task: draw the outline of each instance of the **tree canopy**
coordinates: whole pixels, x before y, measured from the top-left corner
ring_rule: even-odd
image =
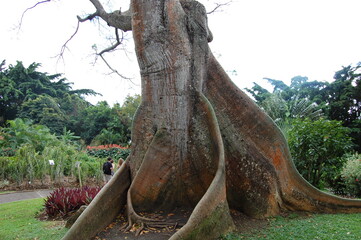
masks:
[[[287,113],[287,109],[292,109],[296,102],[301,100],[305,103],[308,102],[308,110],[313,109],[312,104],[317,104],[318,108],[322,110],[323,116],[330,120],[342,121],[343,126],[351,128],[351,135],[356,145],[356,150],[361,151],[361,138],[359,133],[361,132],[361,112],[360,108],[361,104],[360,97],[361,74],[360,71],[361,63],[358,63],[354,66],[350,65],[341,69],[335,73],[333,81],[328,82],[314,81],[309,81],[307,77],[297,76],[291,79],[290,85],[285,84],[284,81],[265,78],[273,87],[273,91],[269,91],[258,84],[254,83],[253,87],[246,90],[265,111],[277,122],[277,118],[282,115],[284,119],[291,117],[292,113]],[[318,111],[314,111],[311,115],[306,116],[312,119],[312,115],[317,115]],[[278,99],[276,104],[275,99]],[[288,108],[284,106],[289,106]]]
[[[35,123],[48,120],[53,117],[66,119],[73,109],[71,109],[73,104],[67,105],[68,108],[62,107],[68,95],[76,97],[85,104],[87,104],[85,100],[81,97],[84,95],[96,95],[97,93],[89,89],[71,90],[71,83],[67,82],[65,78],[61,78],[62,74],[56,74],[50,75],[36,70],[40,67],[40,63],[33,63],[26,67],[19,61],[14,65],[5,66],[5,61],[3,61],[0,73],[0,82],[1,86],[0,91],[0,107],[1,113],[0,120],[0,125],[3,127],[7,120],[14,120],[18,115],[27,116],[31,116]],[[43,108],[47,109],[47,113],[42,112]],[[46,120],[42,120],[42,118],[49,118]]]
[[[25,67],[20,60],[14,65],[6,66],[5,61],[2,61],[0,69],[0,126],[5,127],[9,120],[14,120],[18,118],[31,120],[32,124],[38,124],[46,126],[54,133],[58,135],[62,135],[65,129],[84,139],[85,144],[110,144],[114,143],[119,144],[128,144],[130,141],[130,133],[131,123],[136,110],[140,103],[140,95],[127,96],[123,105],[116,104],[112,107],[106,102],[100,102],[94,106],[84,99],[85,95],[96,95],[96,91],[89,89],[80,89],[74,90],[69,82],[59,74],[49,74],[38,71],[40,63],[34,63],[27,67]]]

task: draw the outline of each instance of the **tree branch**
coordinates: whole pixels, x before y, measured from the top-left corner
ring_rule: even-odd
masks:
[[[123,35],[121,39],[119,37],[119,33],[118,29],[115,29],[116,41],[116,43],[109,47],[96,54],[101,57],[101,58],[107,66],[112,72],[112,73],[116,73],[119,76],[124,79],[131,80],[131,79],[122,75],[115,69],[110,65],[104,57],[103,54],[114,51],[118,46],[122,44],[123,39]]]
[[[116,43],[98,53],[95,46],[96,55],[101,57],[101,58],[109,69],[110,69],[112,73],[115,73],[122,78],[130,81],[134,84],[131,80],[131,78],[126,77],[121,74],[115,69],[110,65],[103,55],[105,53],[114,51],[118,46],[122,44],[123,40],[123,31],[122,34],[122,39],[119,38],[119,30],[126,31],[131,30],[131,16],[129,10],[123,13],[119,10],[109,13],[106,12],[103,7],[99,0],[88,0],[92,3],[96,10],[94,13],[87,15],[89,16],[83,17],[77,16],[78,21],[77,26],[75,31],[69,39],[65,42],[61,48],[60,54],[58,56],[59,58],[63,58],[64,53],[67,48],[67,45],[70,41],[77,33],[79,29],[80,23],[93,20],[94,18],[99,17],[103,19],[108,25],[114,27],[115,29]]]
[[[66,48],[67,50],[67,45],[73,38],[77,33],[79,29],[80,25],[80,22],[82,22],[78,20],[77,26],[75,31],[67,41],[62,45],[61,50],[58,56],[59,60],[61,57],[63,60],[63,56],[64,54]]]
[[[109,47],[103,50],[99,53],[96,54],[101,55],[107,52],[110,52],[114,50],[120,45],[121,45],[121,44],[123,40],[123,32],[122,35],[121,41],[119,37],[119,33],[118,29],[115,29],[116,41],[116,43]]]
[[[19,31],[22,25],[23,19],[26,12],[36,7],[37,5],[41,4],[52,1],[50,0],[45,0],[43,1],[37,2],[36,4],[31,7],[27,8],[22,14],[19,24],[19,28],[18,26],[19,29]]]
[[[120,29],[125,32],[131,30],[132,30],[131,21],[131,14],[129,10],[122,13],[121,10],[117,10],[113,12],[109,13],[106,12],[103,7],[99,0],[89,0],[93,5],[96,9],[96,14],[106,22],[110,26]]]
[[[90,21],[96,17],[99,16],[97,12],[96,12],[92,14],[91,14],[84,18],[82,18],[79,16],[77,16],[78,21],[80,22],[84,22],[89,20]]]
[[[123,33],[122,31],[122,36],[120,39],[119,34],[119,30],[117,29],[115,29],[116,41],[114,44],[109,47],[104,49],[98,53],[96,47],[94,47],[92,48],[96,51],[96,55],[100,57],[106,65],[111,71],[111,73],[115,73],[116,74],[122,78],[130,81],[132,84],[137,85],[132,80],[132,78],[127,77],[119,73],[116,69],[111,66],[105,58],[104,55],[106,53],[114,51],[119,45],[121,45],[124,39],[123,37]]]
[[[216,5],[214,9],[208,12],[207,13],[207,14],[211,14],[217,12],[217,9],[218,11],[221,7],[230,5],[232,2],[232,0],[229,1],[225,3],[215,3]]]

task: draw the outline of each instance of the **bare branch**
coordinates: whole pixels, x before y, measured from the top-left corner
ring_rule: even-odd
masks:
[[[41,4],[52,1],[50,0],[45,0],[43,1],[37,2],[36,4],[31,7],[27,8],[22,14],[19,24],[19,28],[18,26],[19,29],[19,31],[22,25],[23,19],[26,12],[36,7],[37,5]]]
[[[99,55],[107,66],[112,72],[113,73],[117,74],[119,76],[124,79],[129,80],[132,84],[136,85],[132,80],[131,78],[126,77],[118,72],[116,69],[112,68],[112,67],[107,61],[104,57],[103,55]]]
[[[115,73],[116,74],[122,78],[128,80],[133,84],[136,85],[132,80],[132,79],[121,74],[114,68],[110,65],[103,55],[103,54],[114,51],[119,45],[121,45],[124,39],[123,36],[123,32],[120,33],[122,33],[122,37],[120,40],[119,35],[119,30],[117,29],[115,29],[116,41],[116,43],[109,47],[96,54],[98,55],[96,56],[100,56],[103,61],[111,71],[111,73]],[[95,49],[96,51],[96,48]]]
[[[99,53],[96,54],[101,55],[107,52],[110,52],[114,50],[120,45],[121,45],[121,44],[123,40],[123,31],[122,34],[122,38],[120,41],[118,29],[115,29],[116,41],[116,43],[109,47],[103,50]]]
[[[117,10],[113,12],[109,13],[106,12],[103,7],[99,0],[90,0],[90,1],[94,6],[96,10],[96,14],[105,21],[108,25],[126,32],[127,31],[132,30],[131,21],[131,14],[129,10],[124,12],[121,12],[121,10]]]
[[[225,3],[216,3],[216,5],[214,9],[208,12],[207,13],[207,14],[211,14],[217,12],[217,10],[218,10],[222,7],[230,5],[232,2],[232,1],[232,0]]]
[[[59,58],[63,59],[63,57],[64,53],[67,48],[67,44],[72,40],[77,33],[79,29],[80,25],[80,21],[78,21],[77,26],[75,31],[67,41],[62,45],[61,50],[58,56],[58,59],[61,59]]]
[[[114,51],[118,46],[122,44],[123,40],[123,31],[131,30],[131,20],[128,10],[125,14],[118,10],[111,13],[107,13],[104,9],[101,3],[97,0],[88,0],[93,4],[96,9],[95,13],[89,15],[84,17],[77,16],[78,21],[77,26],[75,31],[68,40],[64,43],[58,56],[59,59],[63,57],[64,53],[67,48],[67,45],[73,38],[77,33],[80,27],[80,23],[93,20],[94,18],[99,17],[103,19],[110,26],[120,26],[115,28],[116,43],[98,53],[96,47],[94,47],[97,56],[100,56],[106,65],[111,71],[111,72],[116,74],[122,78],[131,81],[135,86],[136,84],[132,82],[131,78],[126,77],[120,73],[110,65],[103,55],[106,53]],[[119,37],[119,29],[122,30],[122,38]]]
[[[79,16],[77,16],[78,21],[80,22],[84,22],[89,20],[90,21],[96,17],[99,16],[97,12],[96,12],[92,14],[91,14],[84,18],[82,18]]]

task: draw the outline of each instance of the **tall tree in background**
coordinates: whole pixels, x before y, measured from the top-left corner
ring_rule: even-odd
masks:
[[[296,76],[291,79],[291,83],[289,86],[282,81],[269,78],[265,78],[273,87],[272,93],[255,83],[251,89],[246,88],[246,91],[252,95],[256,102],[275,122],[281,129],[283,133],[287,136],[287,133],[291,126],[294,119],[304,119],[308,118],[312,120],[318,119],[323,115],[321,107],[315,102],[319,96],[319,88],[323,88],[325,84],[317,81],[309,82],[307,77]],[[322,102],[318,101],[322,105]]]
[[[88,89],[72,90],[71,85],[66,79],[61,78],[61,74],[50,75],[36,70],[41,66],[36,62],[25,68],[21,61],[14,65],[5,66],[5,61],[3,61],[0,73],[0,126],[4,126],[7,120],[13,120],[18,117],[27,118],[32,119],[34,123],[42,124],[47,126],[55,133],[61,133],[71,117],[79,111],[79,108],[84,108],[90,104],[81,97],[84,95],[96,95],[95,91]]]
[[[140,102],[140,95],[128,96],[122,106],[116,104],[111,108],[106,101],[98,102],[96,105],[85,108],[73,119],[73,124],[70,129],[83,139],[87,145],[118,144],[126,145],[130,143],[131,133],[131,124],[136,110]]]
[[[1,88],[0,91],[0,126],[5,126],[7,121],[17,119],[15,118],[30,119],[35,124],[45,125],[54,133],[60,135],[64,133],[64,128],[73,132],[82,137],[85,144],[129,144],[131,136],[131,124],[136,110],[140,103],[140,95],[127,96],[123,105],[115,104],[112,108],[105,102],[100,102],[94,106],[92,105],[83,98],[84,95],[93,95],[97,94],[93,90],[85,89],[73,90],[69,82],[59,74],[51,75],[36,71],[40,64],[31,64],[27,69],[20,61],[14,66],[5,67],[5,61],[1,64],[0,81]]]
[[[343,68],[335,73],[334,80],[325,90],[328,94],[327,102],[329,105],[328,115],[330,119],[334,120],[338,120],[344,122],[345,126],[349,126],[353,121],[361,119],[361,110],[360,85],[361,73],[359,70],[361,67],[361,62],[356,67],[348,66]]]
[[[335,73],[334,80],[325,90],[328,96],[327,101],[328,110],[327,114],[330,119],[342,121],[344,126],[351,128],[351,135],[353,138],[356,145],[356,150],[361,153],[361,70],[361,63],[359,63],[355,66],[350,65],[343,68]]]
[[[351,131],[350,135],[353,139],[357,151],[361,152],[361,114],[360,105],[361,107],[360,80],[361,76],[360,69],[361,66],[359,62],[355,67],[351,65],[343,68],[335,73],[333,82],[308,81],[307,77],[297,76],[291,79],[290,87],[281,81],[268,78],[266,79],[274,88],[272,93],[255,83],[253,87],[245,90],[250,93],[260,107],[261,106],[277,123],[279,116],[287,117],[282,113],[287,112],[285,105],[295,106],[295,99],[300,99],[305,102],[312,103],[316,103],[322,111],[324,116],[328,119],[341,121],[345,127],[349,127]],[[313,108],[310,104],[308,109]],[[317,111],[313,113],[319,113]]]
[[[127,206],[129,228],[136,226],[150,226],[160,224],[155,220],[140,216],[139,211],[151,212],[158,209],[167,211],[177,208],[194,208],[186,224],[169,239],[215,239],[233,227],[229,207],[259,218],[280,214],[283,210],[321,212],[361,212],[361,201],[343,199],[323,193],[310,186],[298,173],[292,163],[287,144],[282,134],[269,117],[261,111],[253,101],[233,84],[216,60],[209,49],[208,42],[212,40],[212,35],[208,27],[206,12],[201,4],[192,0],[132,0],[130,11],[124,12],[117,10],[110,13],[106,12],[98,0],[90,0],[96,9],[94,13],[78,20],[84,21],[99,17],[117,29],[132,30],[142,81],[142,100],[133,122],[132,141],[132,151],[126,162],[83,213],[63,239],[88,239],[111,222],[123,206]]]

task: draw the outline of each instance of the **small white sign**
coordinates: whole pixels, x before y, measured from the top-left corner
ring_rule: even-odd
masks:
[[[79,169],[81,162],[81,161],[76,161],[75,165],[77,169],[78,167]]]
[[[56,164],[55,163],[54,160],[48,160],[50,165],[52,166]]]

